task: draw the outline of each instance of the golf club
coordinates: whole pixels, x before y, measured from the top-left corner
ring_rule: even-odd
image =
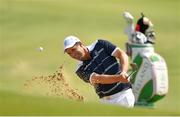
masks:
[[[132,75],[133,75],[137,72],[138,68],[137,64],[135,63],[131,63],[130,65],[132,68],[132,72],[128,75],[127,79],[130,80]]]

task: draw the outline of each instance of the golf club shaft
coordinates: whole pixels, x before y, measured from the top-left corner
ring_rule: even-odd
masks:
[[[135,74],[137,71],[136,69],[135,71],[133,71],[128,75],[127,79],[130,80],[131,76]]]

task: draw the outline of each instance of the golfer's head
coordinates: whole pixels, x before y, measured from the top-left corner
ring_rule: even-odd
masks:
[[[73,36],[69,36],[65,38],[64,43],[64,52],[71,56],[73,58],[77,60],[83,60],[81,59],[85,56],[84,47],[81,42],[77,37]]]

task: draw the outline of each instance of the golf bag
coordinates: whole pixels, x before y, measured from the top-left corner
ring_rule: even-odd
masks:
[[[134,96],[135,94],[136,103],[142,102],[153,103],[159,100],[165,96],[168,92],[168,79],[167,68],[165,60],[158,54],[154,52],[154,47],[150,44],[131,44],[129,45],[132,50],[132,61],[138,66],[138,70],[131,78],[132,85]]]
[[[126,44],[126,50],[127,54],[131,57],[132,61],[132,62],[136,64],[138,68],[137,72],[131,77],[132,86],[134,95],[135,95],[135,99],[136,103],[140,103],[142,102],[149,103],[153,103],[159,100],[165,96],[168,92],[168,72],[166,63],[164,59],[158,54],[154,52],[155,36],[155,35],[154,31],[148,29],[152,29],[152,24],[148,18],[145,19],[146,22],[144,22],[144,15],[139,19],[137,23],[135,29],[134,26],[133,21],[133,17],[130,13],[126,12],[125,11],[124,16],[128,24],[128,25],[125,30],[125,34],[126,33],[128,37],[128,41]]]

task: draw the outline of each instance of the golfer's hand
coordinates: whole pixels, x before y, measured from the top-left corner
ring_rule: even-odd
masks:
[[[128,75],[126,72],[122,72],[121,71],[120,76],[122,79],[124,83],[128,83],[129,82]]]
[[[98,78],[98,75],[100,74],[94,73],[93,74],[91,77],[90,82],[92,86],[93,84],[93,86],[99,83],[100,83],[100,78]]]

